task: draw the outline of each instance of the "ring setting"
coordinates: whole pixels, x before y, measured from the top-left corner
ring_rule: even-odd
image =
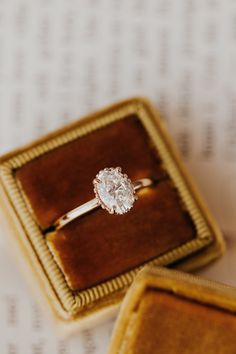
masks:
[[[121,215],[126,213],[131,210],[137,197],[136,191],[141,188],[150,186],[155,182],[150,178],[143,178],[134,182],[132,182],[126,174],[122,173],[121,167],[111,167],[109,168],[104,168],[98,172],[93,181],[95,198],[71,210],[56,220],[52,227],[56,230],[59,230],[75,219],[84,215],[100,207],[106,210],[111,214],[116,214]]]
[[[122,170],[119,166],[115,168],[106,168],[100,171],[96,176],[93,182],[95,195],[100,203],[101,207],[106,210],[111,214],[123,214],[127,212],[132,208],[135,201],[137,197],[134,186],[131,181],[126,174],[122,174]]]

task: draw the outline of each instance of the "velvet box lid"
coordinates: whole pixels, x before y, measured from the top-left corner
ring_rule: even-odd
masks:
[[[164,354],[168,353],[175,354],[236,354],[236,289],[232,287],[178,271],[157,267],[146,270],[139,274],[126,296],[123,302],[113,333],[108,354]]]
[[[148,101],[137,97],[106,108],[53,133],[27,146],[3,156],[0,161],[0,184],[1,206],[6,223],[16,245],[21,263],[25,266],[34,289],[38,289],[53,311],[58,323],[65,324],[67,328],[83,328],[96,323],[117,311],[118,305],[139,270],[145,265],[168,265],[190,270],[203,266],[222,254],[224,247],[223,239],[218,227],[197,192],[172,143],[165,130],[158,114]],[[51,226],[56,219],[68,211],[94,197],[92,181],[98,171],[103,168],[121,166],[133,181],[146,177],[151,177],[158,181],[155,186],[141,190],[138,194],[139,198],[132,210],[124,215],[111,215],[100,208],[72,222],[59,231],[53,230]]]

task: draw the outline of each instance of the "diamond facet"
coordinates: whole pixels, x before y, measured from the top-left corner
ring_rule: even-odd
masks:
[[[123,214],[130,210],[132,207],[136,198],[134,188],[132,183],[129,179],[127,175],[123,174],[120,167],[114,168],[106,168],[100,171],[96,176],[93,182],[94,184],[94,189],[96,196],[100,203],[102,207],[108,210],[110,213]]]

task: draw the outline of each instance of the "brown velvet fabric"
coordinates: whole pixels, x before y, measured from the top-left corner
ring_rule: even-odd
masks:
[[[160,292],[150,290],[142,299],[137,312],[137,317],[133,326],[133,336],[125,353],[140,354],[164,354],[168,353],[175,354],[236,354],[236,317],[230,313],[210,306],[197,303],[166,292]]]
[[[16,171],[16,176],[20,181],[26,194],[29,198],[35,214],[39,223],[44,229],[50,226],[56,219],[69,210],[81,204],[94,197],[92,181],[99,170],[105,167],[112,167],[121,166],[124,172],[128,174],[131,179],[135,180],[147,176],[153,176],[158,178],[164,174],[158,159],[153,149],[150,148],[150,143],[144,130],[139,121],[136,117],[129,117],[86,135],[70,143],[64,145],[38,158],[33,160]]]
[[[84,289],[124,272],[184,243],[195,237],[195,229],[188,215],[183,209],[176,191],[171,182],[164,181],[152,188],[146,188],[139,192],[139,198],[131,212],[121,216],[111,215],[103,210],[96,210],[69,224],[57,233],[53,233],[48,236],[49,241],[65,274],[72,289]],[[59,216],[94,197],[93,192],[92,181],[97,172],[104,167],[110,167],[121,166],[124,172],[133,180],[148,176],[159,179],[165,175],[162,164],[153,147],[145,130],[136,116],[131,116],[95,131],[50,152],[30,162],[15,172],[19,180],[40,226],[45,229],[51,225]]]
[[[145,262],[163,253],[188,241],[193,235],[193,230],[190,222],[179,206],[179,201],[175,192],[170,186],[169,182],[162,182],[158,187],[147,191],[141,194],[132,211],[124,215],[110,215],[102,210],[98,210],[70,225],[66,228],[51,236],[51,241],[56,252],[60,257],[65,273],[69,276],[69,280],[73,288],[83,288],[128,270]]]

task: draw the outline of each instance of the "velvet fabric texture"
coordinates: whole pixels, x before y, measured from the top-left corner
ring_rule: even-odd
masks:
[[[105,167],[112,167],[121,166],[123,170],[133,181],[145,177],[151,177],[162,181],[150,188],[146,188],[138,192],[139,198],[130,212],[122,216],[108,214],[105,210],[98,209],[72,222],[58,232],[49,232],[45,234],[49,245],[70,286],[74,290],[85,289],[111,278],[142,264],[195,238],[196,230],[180,199],[175,187],[166,174],[163,164],[154,148],[150,139],[137,116],[132,115],[108,125],[51,151],[29,162],[15,172],[37,222],[44,232],[53,224],[56,219],[70,210],[94,197],[92,181],[99,170]]]
[[[132,331],[132,337],[125,353],[140,354],[164,354],[168,353],[179,354],[213,354],[217,353],[222,354],[232,354],[236,353],[236,344],[235,340],[236,334],[236,317],[231,313],[212,306],[199,303],[163,291],[148,290],[142,298],[137,311]]]

